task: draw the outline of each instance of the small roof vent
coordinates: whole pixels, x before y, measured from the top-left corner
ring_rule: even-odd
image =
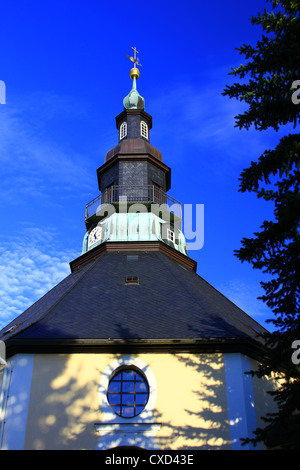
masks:
[[[17,328],[19,324],[17,323],[15,324],[14,324],[8,328],[8,329],[3,332],[3,335],[5,335],[9,333],[10,333]]]
[[[126,276],[125,283],[127,285],[138,285],[139,283],[139,278],[138,276],[134,276],[130,275],[132,276]]]

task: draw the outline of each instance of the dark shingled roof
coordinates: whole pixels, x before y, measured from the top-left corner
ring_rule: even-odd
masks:
[[[154,147],[147,141],[141,138],[137,138],[133,139],[124,139],[117,144],[117,145],[107,152],[105,159],[105,162],[111,160],[114,156],[119,155],[129,155],[131,156],[136,154],[140,155],[147,154],[154,156],[157,159],[162,162],[163,161],[162,156],[160,151]]]
[[[29,340],[69,339],[162,340],[184,339],[188,340],[219,339],[255,339],[257,331],[265,332],[261,326],[193,271],[186,268],[181,264],[160,252],[107,252],[72,273],[0,332],[0,339]],[[126,276],[138,276],[139,285],[125,285]],[[6,333],[13,325],[18,325]]]

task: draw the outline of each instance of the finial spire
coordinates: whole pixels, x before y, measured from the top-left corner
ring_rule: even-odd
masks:
[[[132,47],[132,48],[134,52],[134,57],[126,55],[128,56],[126,57],[134,63],[134,67],[130,70],[130,76],[132,79],[136,78],[136,79],[140,76],[140,72],[137,66],[141,66],[143,64],[140,64],[139,59],[137,56],[138,52],[139,53],[136,48],[137,47]]]
[[[131,69],[129,74],[131,79],[133,80],[132,91],[124,98],[123,102],[125,109],[144,109],[145,103],[144,98],[140,96],[137,90],[136,84],[136,80],[140,77],[140,72],[137,66],[141,66],[139,59],[137,56],[138,52],[136,47],[132,47],[134,53],[134,57],[126,55],[128,59],[134,63],[134,67]]]

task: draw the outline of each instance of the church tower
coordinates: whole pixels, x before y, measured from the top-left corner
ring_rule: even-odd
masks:
[[[87,230],[83,245],[83,254],[105,242],[127,242],[123,247],[127,250],[129,241],[142,242],[162,242],[186,256],[186,245],[184,236],[182,232],[182,210],[181,203],[167,194],[171,184],[171,170],[164,162],[160,151],[150,144],[150,131],[152,127],[152,117],[145,112],[145,101],[137,90],[137,80],[140,74],[135,61],[135,65],[131,70],[132,88],[129,94],[123,100],[124,109],[116,118],[116,124],[118,132],[118,144],[106,154],[104,164],[97,170],[98,184],[101,194],[86,205],[86,217],[85,221]],[[136,55],[133,59],[137,61]]]
[[[150,144],[152,118],[145,110],[145,99],[138,93],[139,64],[134,47],[133,67],[130,72],[133,87],[123,101],[123,111],[115,118],[119,142],[106,154],[103,164],[96,170],[100,195],[87,204],[85,212],[85,233],[81,255],[70,263],[71,274],[0,331],[0,340],[5,344],[7,362],[1,373],[0,418],[0,448],[41,450],[96,449],[103,450],[131,447],[160,451],[173,450],[242,449],[240,438],[249,437],[260,423],[260,418],[274,406],[265,392],[272,389],[272,383],[244,374],[263,359],[264,347],[256,335],[265,329],[198,275],[196,262],[188,256],[182,225],[182,205],[168,193],[171,185],[171,169],[163,160],[161,152]]]

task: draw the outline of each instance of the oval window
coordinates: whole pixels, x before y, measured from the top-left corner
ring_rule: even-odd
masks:
[[[148,401],[149,395],[149,385],[143,373],[139,370],[133,367],[125,367],[117,370],[113,375],[109,383],[107,394],[108,401],[111,407],[116,414],[125,418],[130,418],[139,415],[144,409]]]

